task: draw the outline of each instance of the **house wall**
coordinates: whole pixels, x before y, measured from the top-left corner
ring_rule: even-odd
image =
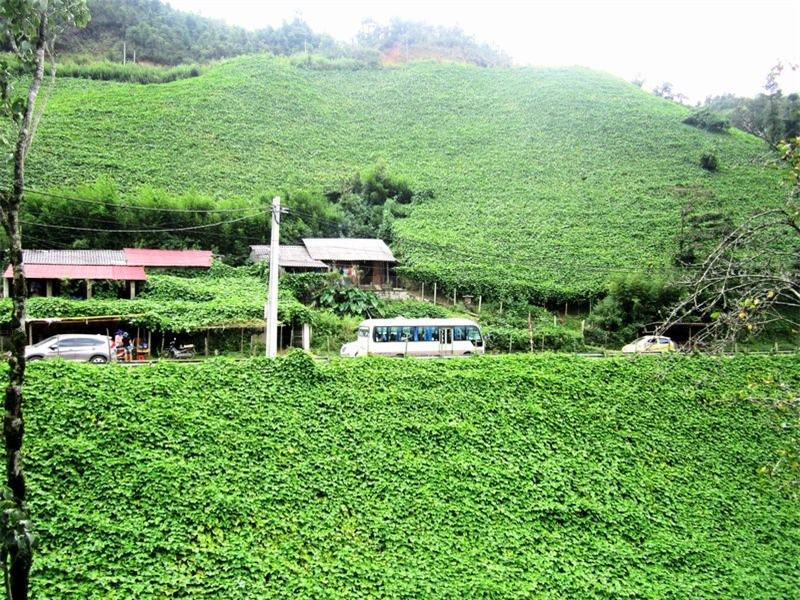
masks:
[[[372,263],[372,285],[381,285],[384,283],[385,279],[386,263],[377,261]]]

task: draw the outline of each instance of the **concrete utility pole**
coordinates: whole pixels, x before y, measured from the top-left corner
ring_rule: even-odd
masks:
[[[268,299],[265,307],[266,335],[266,357],[275,358],[277,354],[278,296],[279,244],[280,212],[280,197],[274,197],[272,205],[271,236],[269,270],[269,276]]]

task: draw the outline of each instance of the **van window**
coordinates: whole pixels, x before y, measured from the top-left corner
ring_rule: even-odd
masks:
[[[467,329],[467,339],[472,342],[481,342],[482,340],[479,328],[475,326],[467,326],[466,331]]]
[[[439,338],[439,327],[427,326],[424,329],[424,341],[434,341],[438,342]]]

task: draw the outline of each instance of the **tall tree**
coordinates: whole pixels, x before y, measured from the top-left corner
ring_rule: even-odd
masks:
[[[731,122],[736,127],[763,139],[773,150],[778,150],[778,145],[781,140],[793,139],[800,135],[800,96],[795,92],[785,97],[779,85],[779,78],[787,70],[796,71],[800,66],[790,63],[778,63],[769,71],[764,88],[764,92],[751,99],[736,99],[731,114]],[[730,99],[713,99],[710,104],[730,103]]]
[[[2,523],[4,536],[1,555],[8,598],[12,600],[27,599],[33,540],[26,512],[26,487],[21,454],[24,430],[23,411],[23,390],[25,366],[24,352],[25,346],[26,288],[22,256],[22,235],[19,212],[25,194],[25,166],[36,128],[46,103],[46,96],[39,98],[47,61],[51,66],[51,86],[54,81],[55,69],[54,40],[64,27],[85,24],[89,17],[85,0],[3,0],[0,6],[0,43],[11,51],[11,59],[0,60],[0,114],[2,118],[2,142],[5,159],[0,186],[0,219],[7,235],[9,246],[9,257],[13,272],[13,305],[9,380],[5,396],[4,435],[6,454],[7,493],[4,498]]]

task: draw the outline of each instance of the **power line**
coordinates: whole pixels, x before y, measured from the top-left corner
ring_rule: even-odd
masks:
[[[213,225],[226,225],[231,221],[226,221],[210,225],[208,229],[203,231],[201,240],[208,240],[210,244],[224,243],[231,244],[231,233],[222,232],[213,230]],[[68,249],[72,247],[70,243],[57,242],[51,239],[47,240],[37,237],[28,233],[29,229],[35,231],[37,227],[49,228],[49,224],[30,221],[24,221],[29,224],[23,237],[27,240],[33,240],[42,243],[47,246],[58,246]],[[253,236],[246,236],[236,232],[234,239],[236,242],[248,245],[264,245],[268,236],[268,229],[264,227],[265,235],[257,237]],[[88,229],[90,233],[110,232],[115,230],[104,228],[98,229],[90,228],[76,227],[72,229],[62,229],[66,232],[76,232],[76,230]],[[80,219],[80,217],[70,216],[70,221],[76,221],[96,223],[102,223],[106,221],[91,219]],[[178,231],[182,228],[176,227],[171,227],[168,231]],[[154,229],[148,229],[147,232],[159,231],[163,232],[163,228],[158,230]]]
[[[32,222],[20,219],[20,223],[27,225],[33,226],[74,231],[79,231],[99,233],[171,233],[185,231],[199,230],[243,221],[258,216],[263,216],[263,213],[257,213],[238,218],[215,223],[177,228],[153,229],[105,229],[78,227],[40,223]]]
[[[628,265],[616,265],[578,260],[554,260],[535,257],[536,264],[530,264],[524,257],[514,256],[509,260],[509,253],[472,252],[453,245],[447,245],[427,240],[405,238],[399,241],[419,247],[435,250],[448,256],[460,258],[465,261],[483,264],[488,260],[494,263],[493,266],[505,269],[523,269],[528,272],[562,271],[566,269],[590,271],[601,273],[634,273],[649,272],[668,273],[674,270],[661,266],[632,267]],[[260,212],[233,219],[195,226],[155,228],[119,229],[97,228],[49,224],[21,220],[20,222],[30,226],[81,232],[126,234],[131,233],[175,233],[211,229],[215,227],[232,224],[264,215]],[[154,207],[138,207],[134,205],[121,205],[113,203],[109,205],[119,208],[140,208],[144,210],[162,211],[172,213],[208,214],[212,212],[239,212],[245,210],[256,210],[255,206],[245,209],[196,210],[182,209],[161,209]],[[281,211],[292,216],[303,217],[341,229],[342,224],[338,221],[289,207],[284,207]],[[55,194],[34,191],[36,194],[84,203],[106,205],[105,203]],[[208,230],[205,235],[223,239],[228,237]],[[107,221],[82,218],[82,222],[112,223]],[[264,244],[262,238],[246,238],[241,241],[254,241]],[[330,245],[331,248],[349,250],[351,247]]]

